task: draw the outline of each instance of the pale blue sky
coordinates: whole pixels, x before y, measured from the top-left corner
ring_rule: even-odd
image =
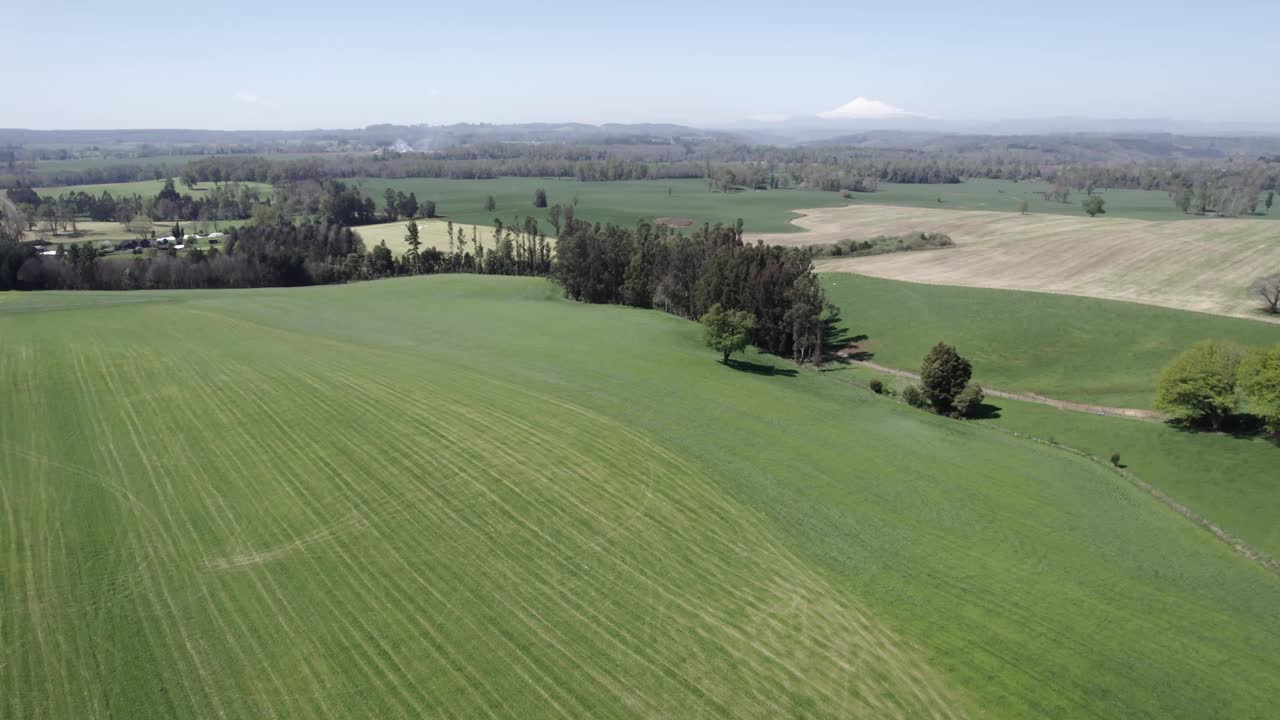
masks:
[[[0,67],[5,67],[0,127],[67,128],[139,127],[268,128],[357,127],[379,122],[414,123],[561,121],[604,122],[662,121],[714,126],[753,116],[815,115],[862,97],[952,122],[1052,116],[1159,117],[1196,121],[1276,122],[1280,117],[1280,2],[1124,2],[780,2],[606,2],[482,1],[446,3],[317,0],[192,2],[134,0],[93,3],[51,1],[7,3],[0,35]]]

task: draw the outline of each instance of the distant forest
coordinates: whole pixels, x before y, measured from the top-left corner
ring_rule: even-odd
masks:
[[[360,130],[287,132],[147,131],[44,131],[0,130],[0,188],[76,185],[162,179],[188,174],[200,182],[257,182],[275,184],[359,177],[487,179],[503,176],[574,178],[588,182],[670,178],[704,178],[721,189],[801,187],[837,191],[865,191],[880,183],[956,183],[965,178],[1038,179],[1084,192],[1094,188],[1137,188],[1175,193],[1209,183],[1237,194],[1275,190],[1280,179],[1280,139],[1265,137],[1201,137],[1158,134],[964,135],[912,132],[874,131],[790,146],[757,143],[741,135],[668,125],[533,125],[373,126]]]

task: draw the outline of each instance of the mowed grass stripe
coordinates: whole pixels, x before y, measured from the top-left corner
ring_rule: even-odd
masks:
[[[547,600],[556,611],[571,618],[570,628],[580,625],[588,634],[553,643],[546,621],[539,621],[531,600],[503,603],[513,615],[525,622],[520,633],[547,643],[547,651],[560,656],[573,673],[549,674],[545,667],[558,667],[560,662],[548,662],[542,657],[526,654],[525,668],[531,682],[554,696],[568,714],[617,706],[644,707],[646,695],[628,686],[626,676],[618,673],[605,674],[603,670],[595,672],[596,682],[612,690],[611,700],[579,700],[571,689],[582,673],[591,676],[590,666],[567,650],[570,645],[584,647],[613,635],[621,625],[616,623],[601,624],[591,619],[586,606],[566,599],[575,588],[567,587]],[[608,552],[612,545],[609,530],[622,511],[634,511],[630,505],[618,505],[614,514],[602,514],[590,509],[598,506],[599,497],[590,498],[590,503],[575,491],[553,492],[554,507],[566,508],[540,520],[536,507],[540,501],[522,494],[521,489],[508,485],[509,493],[488,496],[497,508],[510,507],[504,512],[506,524],[522,521],[535,538],[545,528],[556,528],[562,532],[547,533],[545,550],[503,566],[507,570],[528,565],[538,569],[538,562],[531,561],[540,553],[554,557],[563,565],[575,545]],[[158,501],[173,507],[188,506],[188,511],[165,516],[164,536],[147,537],[143,542],[152,547],[161,548],[195,565],[195,557],[189,557],[164,539],[185,534],[192,537],[212,534],[238,542],[238,531],[225,521],[218,522],[219,514],[214,496],[198,495],[183,502],[172,484],[176,479],[195,472],[198,468],[184,445],[174,449],[164,467],[165,480],[151,489]],[[507,471],[520,462],[516,452],[531,450],[544,440],[545,433],[533,434],[534,425],[520,424],[515,416],[488,409],[475,413],[469,400],[464,404],[439,404],[451,419],[467,422],[468,432],[484,437],[506,428],[529,434],[530,442],[517,442],[510,451],[503,447],[495,459],[502,460],[506,454],[506,462],[498,466],[499,471]],[[260,433],[280,440],[256,452],[281,457],[297,454],[288,448],[306,446],[307,428],[320,429],[313,423],[298,424],[297,418],[290,424],[273,416],[270,403],[261,392],[280,378],[265,378],[253,383],[245,383],[241,392],[262,398],[256,412],[247,417],[266,419],[256,427]],[[233,416],[233,410],[218,410],[218,398],[228,394],[223,391],[212,393],[214,382],[194,373],[192,378],[181,383],[207,410],[200,417],[187,412],[175,418],[179,427],[196,426],[207,427],[223,416]],[[563,466],[575,466],[579,484],[601,483],[617,465],[634,465],[645,460],[646,452],[638,450],[628,452],[606,468],[572,446],[563,446],[567,454]],[[152,387],[149,392],[133,393],[137,400],[129,400],[124,415],[128,422],[124,427],[144,435],[146,430],[136,430],[142,418],[163,413],[164,405],[171,400],[165,389]],[[243,622],[224,619],[234,611],[224,584],[214,584],[215,591],[205,598],[211,612],[212,637],[245,632]],[[723,662],[738,662],[749,658],[750,653],[769,651],[764,647],[752,647],[746,636],[746,630],[733,630],[733,625],[724,625],[724,619],[699,609],[702,603],[668,596],[678,606],[682,602],[689,611],[701,612],[702,621],[721,624],[721,629],[737,633],[737,643],[748,643],[746,649],[725,653]],[[374,381],[350,388],[352,396],[370,399],[361,403],[369,413],[382,413],[389,402],[394,402],[398,388]],[[296,473],[284,473],[275,478],[259,478],[259,483],[286,482],[290,479],[302,488],[302,478],[313,473],[333,473],[334,469],[318,460],[297,465],[288,461],[289,468],[297,468]],[[510,587],[549,587],[554,577],[565,574],[568,566],[552,566],[552,574],[542,578],[525,573],[505,575],[499,579]],[[248,666],[261,667],[262,654],[260,650],[237,652],[236,648],[220,646],[208,637],[200,639],[213,655],[235,657]],[[429,427],[435,416],[425,411],[439,398],[422,395],[425,399],[418,406],[406,407],[406,424]],[[281,691],[269,683],[257,687],[242,700],[244,706],[228,706],[229,711],[261,705]],[[396,665],[396,653],[384,647],[382,652],[392,658],[378,670],[385,676],[403,676],[409,674],[406,665]],[[410,455],[411,446],[403,442],[384,443],[393,457],[401,457],[405,460],[421,460],[421,456]],[[206,680],[210,688],[206,693],[206,702],[215,702],[226,679],[212,678]],[[403,575],[411,578],[410,565],[388,540],[389,555],[395,559]],[[204,466],[205,473],[221,478],[223,474],[211,474],[210,470],[229,460],[222,452],[216,452]],[[173,624],[183,615],[171,608],[166,611],[155,611],[158,619]],[[150,356],[150,362],[162,367],[181,361],[174,355]],[[137,368],[147,365],[147,360],[135,355],[126,357],[121,365]],[[174,333],[170,345],[181,348],[193,339],[185,333]],[[443,438],[445,445],[458,445],[466,434],[448,433]],[[785,667],[775,661],[759,666],[758,671],[785,671]],[[162,596],[173,594],[176,598],[182,591],[166,586],[151,591]],[[314,386],[316,380],[303,374],[301,387],[291,388],[295,392],[302,392],[306,386]],[[786,710],[777,697],[762,696],[759,700],[768,701],[778,711]],[[129,379],[139,387],[148,385],[146,375],[139,374]],[[187,672],[205,679],[193,658]],[[592,520],[585,526],[595,531],[589,535],[577,528],[583,518]],[[355,502],[351,507],[365,507],[388,498]],[[433,578],[418,577],[420,587],[434,587]],[[109,387],[115,395],[129,397],[130,393],[121,387]],[[407,697],[402,710],[408,712],[419,710]],[[314,506],[319,501],[303,496],[299,505]],[[170,641],[172,650],[180,651],[188,642]],[[412,603],[405,588],[398,597],[398,602]],[[731,587],[729,582],[709,585],[713,589]],[[280,542],[295,542],[300,537],[274,538]],[[391,471],[402,471],[406,468],[392,464],[387,467]],[[198,515],[206,521],[200,528],[194,523]],[[343,610],[357,616],[363,613],[352,608]],[[558,487],[548,480],[546,489],[553,491]],[[268,559],[263,566],[269,565],[285,559]],[[801,683],[799,676],[793,674],[791,682]],[[458,462],[457,469],[466,469],[466,462]],[[253,442],[246,442],[242,447],[252,450]],[[667,470],[667,477],[673,477],[677,470]],[[353,564],[348,569],[358,574],[358,568]],[[456,577],[451,582],[462,582],[466,578]],[[394,615],[391,606],[382,612]],[[682,638],[672,638],[670,643],[682,642]],[[393,501],[403,501],[403,497],[389,497]],[[102,364],[112,366],[111,361],[99,360]],[[616,537],[621,540],[627,536],[624,532]],[[270,673],[263,673],[261,678],[270,678]],[[511,644],[512,650],[518,650],[518,644]],[[904,697],[916,696],[910,690]],[[450,521],[458,522],[458,516],[454,515]],[[708,578],[700,577],[696,582],[703,582]],[[243,332],[243,327],[237,327],[235,332]],[[536,520],[525,520],[528,515]]]
[[[905,411],[818,376],[764,377],[726,371],[698,345],[696,327],[658,314],[549,301],[534,280],[430,278],[294,291],[169,294],[167,300],[95,309],[0,313],[0,379],[38,388],[17,401],[45,420],[0,427],[4,463],[21,476],[21,496],[0,495],[21,530],[39,524],[28,498],[60,468],[91,468],[103,482],[49,483],[44,501],[64,535],[36,539],[39,593],[51,586],[78,588],[91,601],[142,559],[134,591],[92,620],[105,634],[80,633],[82,615],[41,616],[72,651],[58,660],[74,692],[41,716],[93,706],[79,687],[90,684],[114,713],[146,717],[235,717],[777,716],[1116,716],[1141,707],[1194,717],[1211,705],[1238,717],[1261,716],[1277,628],[1262,610],[1275,584],[1101,469],[973,427]],[[127,537],[96,545],[110,558],[102,582],[85,585],[83,548],[117,526]],[[47,695],[43,677],[0,671],[0,682]],[[34,637],[25,603],[12,613],[20,644]],[[90,525],[77,488],[105,499]],[[108,645],[129,663],[82,661]],[[189,640],[206,663],[207,679],[186,650]],[[58,295],[17,301],[67,305]],[[45,358],[25,364],[24,344]]]

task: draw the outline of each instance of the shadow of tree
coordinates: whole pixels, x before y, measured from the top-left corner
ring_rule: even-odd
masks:
[[[754,362],[745,360],[740,360],[731,358],[726,365],[738,371],[767,376],[794,377],[798,374],[796,370],[788,368],[784,368]]]
[[[1236,439],[1262,439],[1280,448],[1280,434],[1271,433],[1266,429],[1264,420],[1260,417],[1249,413],[1241,413],[1232,416],[1224,423],[1224,427],[1216,430],[1202,423],[1174,420],[1166,421],[1166,425],[1183,432],[1191,434],[1209,434],[1228,435]]]
[[[838,306],[829,306],[827,316],[823,320],[822,338],[823,358],[824,363],[833,362],[843,364],[847,364],[854,361],[862,361],[871,360],[875,353],[859,350],[847,353],[848,347],[868,340],[868,336],[864,334],[853,335],[844,327]]]
[[[987,403],[983,403],[972,418],[981,420],[990,419],[999,419],[1001,416],[1001,407]]]

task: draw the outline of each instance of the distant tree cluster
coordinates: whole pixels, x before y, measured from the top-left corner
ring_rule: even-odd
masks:
[[[866,256],[897,252],[953,247],[955,243],[947,234],[939,233],[916,232],[894,236],[877,236],[865,241],[847,240],[839,241],[830,245],[811,246],[810,250],[817,256],[839,257],[844,256]]]
[[[81,191],[64,193],[57,196],[41,196],[29,187],[21,186],[6,190],[6,196],[19,207],[30,231],[56,235],[60,232],[75,232],[77,219],[84,217],[100,222],[112,221],[125,222],[139,215],[144,215],[156,221],[189,221],[206,222],[248,218],[257,205],[270,200],[262,195],[257,187],[230,183],[209,189],[199,197],[179,193],[172,179],[168,179],[159,193],[151,197],[144,197],[138,194],[114,196],[107,190],[96,196]]]
[[[984,394],[980,386],[970,383],[972,372],[971,363],[960,355],[953,346],[940,341],[926,355],[921,366],[921,384],[923,396],[938,413],[967,417],[976,416],[984,399]]]
[[[718,305],[721,312],[743,311],[753,318],[748,342],[772,354],[791,357],[799,362],[821,360],[825,313],[831,313],[806,250],[742,243],[742,221],[731,227],[705,225],[689,236],[671,233],[666,227],[641,222],[633,229],[588,224],[573,217],[573,208],[564,208],[557,242],[554,275],[568,297],[586,302],[622,304],[645,308],[655,307],[689,319],[700,319]]]
[[[972,370],[971,363],[960,355],[953,346],[940,341],[926,355],[922,363],[920,375],[920,386],[910,385],[903,389],[902,398],[910,405],[955,418],[972,418],[980,415],[985,399],[985,393],[979,385],[971,382]]]
[[[105,260],[91,243],[60,245],[56,255],[38,255],[30,243],[22,243],[22,223],[10,220],[16,216],[16,207],[5,198],[0,204],[0,290],[119,290],[193,288],[228,288],[330,284],[395,276],[448,272],[467,272],[510,275],[549,275],[554,255],[549,242],[532,217],[519,227],[496,226],[493,231],[491,248],[485,250],[473,226],[470,240],[449,224],[449,252],[422,246],[416,220],[405,225],[409,251],[396,257],[383,242],[367,251],[359,234],[344,224],[326,221],[296,223],[280,216],[265,217],[230,231],[219,246],[191,247],[180,253],[172,244],[161,245],[146,239],[121,243],[117,249],[130,250],[137,256],[130,260]],[[334,191],[335,213],[354,197],[346,188]],[[173,231],[180,238],[185,231],[177,224]],[[150,220],[142,221],[149,231]]]
[[[1206,340],[1194,344],[1177,356],[1163,371],[1157,383],[1156,408],[1189,425],[1204,424],[1215,430],[1222,429],[1231,423],[1243,401],[1271,432],[1280,433],[1280,347],[1244,349],[1228,342]]]

